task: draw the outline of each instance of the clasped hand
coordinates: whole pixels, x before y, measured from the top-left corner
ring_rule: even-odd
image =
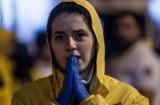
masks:
[[[73,94],[75,94],[75,95],[79,102],[83,101],[85,99],[89,96],[89,94],[81,80],[81,75],[80,77],[78,68],[77,59],[74,54],[71,54],[69,57],[69,58],[66,65],[66,72],[62,88],[61,87],[60,93],[57,99],[55,100],[61,105],[68,105],[70,102]]]

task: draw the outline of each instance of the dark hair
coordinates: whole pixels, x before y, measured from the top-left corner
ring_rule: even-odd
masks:
[[[136,13],[132,11],[124,11],[120,12],[116,17],[116,20],[120,18],[122,18],[126,16],[132,16],[135,20],[138,26],[141,30],[142,34],[141,36],[144,38],[146,36],[145,31],[145,19],[143,15],[141,14]]]
[[[67,13],[71,14],[73,13],[82,15],[84,20],[88,26],[91,31],[93,32],[92,26],[92,22],[90,14],[85,8],[80,5],[77,4],[73,2],[63,2],[59,4],[53,9],[52,10],[49,16],[47,26],[47,36],[49,39],[50,41],[51,35],[51,25],[56,17],[62,14],[63,13]]]
[[[72,13],[78,14],[83,16],[84,21],[89,28],[92,33],[94,34],[94,32],[92,28],[92,20],[90,14],[87,9],[86,9],[80,5],[77,4],[73,2],[63,2],[59,4],[54,8],[53,8],[49,16],[47,26],[47,34],[48,42],[50,49],[52,49],[51,46],[51,34],[52,32],[51,25],[56,17],[62,14],[63,13],[74,14]],[[51,51],[52,58],[54,65],[54,67],[57,68],[57,66],[61,69],[58,64],[54,56],[54,54],[52,50]]]

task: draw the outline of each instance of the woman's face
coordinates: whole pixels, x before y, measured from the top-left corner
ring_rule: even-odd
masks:
[[[52,32],[51,37],[51,46],[56,59],[61,68],[65,70],[65,65],[66,67],[67,60],[70,54],[72,53],[76,56],[78,64],[79,70],[80,72],[85,70],[89,64],[91,59],[93,56],[95,46],[94,45],[95,41],[94,40],[93,35],[89,29],[82,16],[77,14],[71,14],[63,13],[56,17],[52,23],[51,28]]]

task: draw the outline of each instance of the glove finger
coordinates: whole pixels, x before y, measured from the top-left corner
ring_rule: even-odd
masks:
[[[77,81],[81,81],[81,76],[79,75],[79,71],[77,62],[77,58],[74,58],[74,70],[73,68],[74,73],[73,77],[74,79],[72,80]]]
[[[72,79],[73,72],[74,66],[74,54],[71,54],[68,59],[66,66],[66,70],[65,79]]]

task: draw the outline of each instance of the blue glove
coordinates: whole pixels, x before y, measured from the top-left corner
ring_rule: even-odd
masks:
[[[63,84],[63,86],[57,99],[55,100],[61,105],[68,105],[71,99],[73,91],[72,88],[73,90],[72,85],[73,87],[72,83],[73,73],[74,65],[73,67],[74,63],[74,56],[72,53],[69,57],[69,58],[66,65],[66,72]]]
[[[73,77],[73,89],[76,96],[79,102],[81,102],[89,96],[89,94],[81,80],[81,76],[79,74],[78,66],[76,57],[75,56],[73,57],[74,59],[73,63],[74,62],[73,64],[74,68]]]

